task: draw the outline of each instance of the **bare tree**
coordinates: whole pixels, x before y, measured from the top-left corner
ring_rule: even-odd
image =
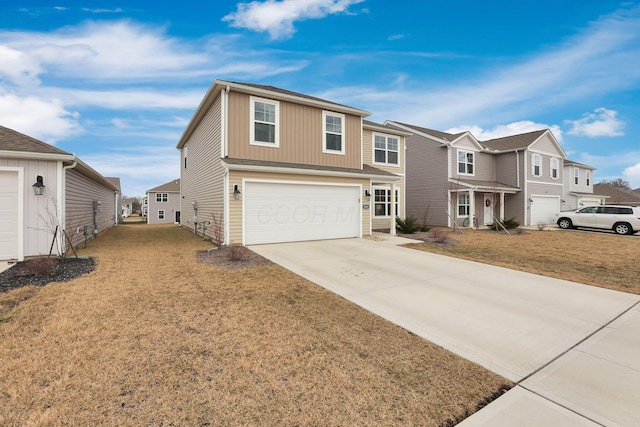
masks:
[[[616,188],[626,189],[630,190],[631,189],[630,184],[629,182],[621,178],[617,178],[609,180],[604,179],[598,183],[601,184],[609,185]]]

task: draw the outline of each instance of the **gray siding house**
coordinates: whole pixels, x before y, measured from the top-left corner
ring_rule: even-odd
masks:
[[[22,260],[27,257],[49,254],[56,228],[65,231],[72,245],[79,245],[86,237],[91,238],[115,225],[118,221],[120,192],[119,186],[101,175],[74,155],[6,127],[0,126],[0,260]],[[65,237],[59,235],[52,251],[57,254],[63,250]]]
[[[574,210],[588,206],[601,205],[607,202],[608,197],[605,195],[594,194],[594,183],[593,181],[595,168],[580,163],[565,159],[564,164],[564,195],[562,203],[562,210]]]
[[[180,223],[181,201],[181,192],[180,179],[176,179],[149,190],[147,190],[145,199],[147,215],[147,223],[151,224],[172,223]]]
[[[492,224],[495,219],[514,218],[523,225],[551,224],[555,222],[555,215],[560,211],[563,198],[563,160],[567,156],[549,129],[479,142],[470,132],[451,134],[404,123],[387,121],[386,125],[413,133],[407,139],[407,157],[406,178],[407,184],[406,213],[431,225],[481,228]]]

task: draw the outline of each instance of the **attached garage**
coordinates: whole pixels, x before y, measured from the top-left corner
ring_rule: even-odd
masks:
[[[555,223],[557,214],[560,212],[560,197],[556,196],[535,196],[531,196],[531,207],[530,205],[531,218],[530,225],[547,224],[551,224]]]
[[[362,190],[360,185],[321,184],[292,182],[244,181],[243,201],[243,233],[244,245],[299,241],[360,237],[362,228],[360,198]]]
[[[21,258],[20,241],[19,229],[21,229],[20,216],[21,216],[19,194],[20,187],[19,176],[19,171],[14,171],[0,170],[0,260],[15,259]]]

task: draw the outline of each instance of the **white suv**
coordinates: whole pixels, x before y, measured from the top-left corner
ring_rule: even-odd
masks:
[[[558,226],[563,229],[576,228],[574,227],[596,228],[613,230],[618,234],[632,234],[640,231],[640,208],[635,206],[604,205],[606,206],[590,206],[575,211],[567,212],[561,212],[557,221]]]

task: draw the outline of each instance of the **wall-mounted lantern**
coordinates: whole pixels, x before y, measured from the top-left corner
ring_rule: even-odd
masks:
[[[367,189],[365,189],[364,194],[367,201],[369,201],[371,197],[371,194],[369,190]]]
[[[528,202],[531,204],[533,204],[534,200],[532,198],[528,198]]]
[[[240,192],[238,184],[234,184],[234,188],[233,192],[234,198],[235,200],[239,200],[241,192]]]
[[[45,185],[44,185],[42,176],[38,175],[36,179],[36,181],[32,186],[34,193],[36,196],[40,196],[44,194]]]

